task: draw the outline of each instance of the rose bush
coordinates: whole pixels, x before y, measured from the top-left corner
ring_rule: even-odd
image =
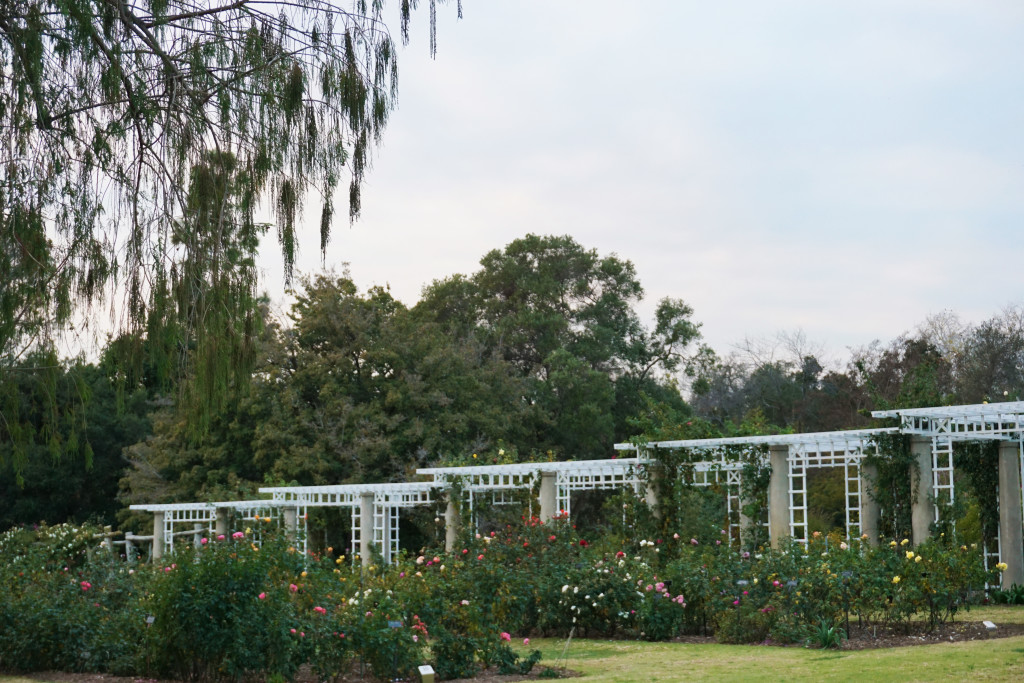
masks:
[[[979,550],[938,538],[916,547],[900,538],[873,548],[865,541],[815,535],[807,543],[743,553],[729,546],[724,533],[622,539],[590,543],[564,517],[543,523],[532,517],[485,534],[466,534],[452,554],[426,549],[414,555],[402,554],[393,566],[361,566],[329,549],[304,558],[288,540],[266,529],[207,539],[207,543],[182,544],[158,566],[129,565],[95,549],[94,529],[48,528],[0,533],[0,620],[0,670],[25,671],[54,668],[200,680],[291,677],[304,663],[322,680],[335,679],[360,661],[381,679],[407,675],[419,664],[431,662],[443,677],[466,676],[487,665],[509,672],[531,667],[537,656],[520,659],[510,639],[539,635],[611,636],[663,640],[682,634],[712,634],[722,642],[802,641],[810,628],[825,625],[849,629],[879,624],[903,626],[918,618],[933,626],[953,617],[997,579],[998,572],[985,573]]]

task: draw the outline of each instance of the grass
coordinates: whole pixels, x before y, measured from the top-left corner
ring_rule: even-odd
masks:
[[[662,643],[640,643],[624,641],[574,641],[570,646],[566,666],[585,675],[581,681],[608,682],[708,680],[739,681],[834,681],[859,680],[900,682],[949,680],[1024,681],[1024,636],[1005,639],[862,651],[830,651],[775,647]],[[543,663],[552,663],[560,654],[565,641],[545,640],[530,642],[544,653]]]
[[[569,647],[566,666],[584,674],[582,681],[598,683],[646,681],[720,680],[727,681],[842,681],[851,680],[911,682],[953,680],[1024,681],[1024,636],[980,641],[858,651],[828,651],[789,647],[778,647],[574,640]],[[1024,623],[1024,607],[991,606],[973,609],[959,619],[973,621],[990,620],[996,623]],[[541,650],[544,656],[542,664],[551,664],[560,656],[565,645],[565,640],[534,639],[530,645]]]

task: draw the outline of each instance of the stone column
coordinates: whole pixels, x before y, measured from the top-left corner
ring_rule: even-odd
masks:
[[[875,484],[877,480],[877,468],[873,465],[869,465],[862,462],[860,466],[860,521],[861,533],[867,535],[869,544],[877,547],[879,540],[880,509],[875,497]]]
[[[1000,538],[1000,560],[1007,565],[1007,569],[1002,573],[1001,584],[1002,589],[1006,590],[1014,584],[1024,586],[1024,530],[1022,530],[1022,487],[1020,467],[1019,446],[1017,442],[1000,442],[998,466],[999,484]]]
[[[162,558],[165,544],[164,537],[164,528],[165,512],[154,512],[153,517],[153,534],[151,555],[153,562],[159,562]]]
[[[647,481],[645,489],[645,502],[652,514],[656,519],[660,519],[661,512],[658,506],[658,489],[661,472],[659,467],[655,462],[647,466]]]
[[[546,522],[559,514],[557,503],[557,473],[553,472],[541,472],[541,483],[539,496],[540,508],[540,517],[541,521]]]
[[[374,535],[374,514],[375,510],[374,497],[374,493],[362,493],[360,500],[360,509],[361,535],[359,552],[363,566],[370,566],[372,559],[372,547]]]
[[[446,495],[445,526],[445,552],[454,552],[457,537],[461,529],[461,516],[458,501],[453,498],[452,490],[449,490]]]
[[[769,452],[769,459],[771,470],[768,497],[770,536],[772,548],[779,548],[783,539],[791,535],[790,522],[789,465],[788,461],[789,447],[784,446],[771,446]]]
[[[229,509],[227,508],[220,507],[216,509],[215,527],[214,531],[216,536],[223,535],[226,537],[228,534]]]
[[[294,543],[297,535],[297,507],[291,506],[283,507],[283,520],[285,536],[289,543]]]
[[[917,478],[912,467],[910,473],[912,484],[913,503],[912,508],[912,542],[916,545],[922,543],[930,537],[930,525],[935,521],[935,507],[933,499],[932,439],[927,437],[912,437],[911,442],[911,453],[917,463]]]

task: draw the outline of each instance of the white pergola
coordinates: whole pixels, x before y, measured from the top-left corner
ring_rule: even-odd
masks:
[[[694,486],[722,485],[726,492],[726,506],[731,538],[738,537],[746,523],[740,511],[740,495],[744,459],[772,464],[773,470],[773,484],[770,497],[786,496],[788,503],[786,515],[779,514],[779,506],[771,507],[768,520],[769,532],[773,537],[787,534],[804,542],[807,537],[807,471],[812,468],[839,467],[844,468],[847,537],[855,537],[863,534],[864,485],[859,464],[877,435],[898,432],[897,428],[890,428],[706,439],[674,440],[646,443],[638,449],[656,461],[658,450],[689,450],[698,453],[700,459],[691,462],[695,476]],[[616,450],[638,450],[634,444],[616,444]],[[776,469],[785,469],[785,479],[778,479]],[[729,453],[730,448],[740,452],[739,459]],[[784,489],[777,484],[782,480]]]
[[[197,543],[204,532],[210,535],[218,533],[227,533],[227,521],[225,513],[231,511],[242,520],[253,522],[269,517],[276,520],[280,520],[282,512],[274,501],[266,500],[247,500],[204,503],[135,504],[130,506],[131,510],[144,511],[154,514],[153,555],[154,559],[159,559],[163,553],[173,551],[175,538],[179,536],[193,536],[193,542]]]
[[[390,563],[399,553],[399,509],[433,503],[432,493],[437,487],[432,483],[409,482],[398,483],[309,486],[277,487],[260,488],[260,493],[271,494],[275,505],[293,507],[305,510],[312,507],[334,507],[349,508],[351,516],[352,554],[358,551],[364,562],[368,561],[371,555],[371,544],[376,546],[385,563]],[[372,520],[370,534],[364,533],[364,522],[368,519]]]
[[[1003,536],[1010,538],[1012,545],[1021,545],[1020,519],[1024,517],[1024,496],[1019,491],[1024,480],[1024,402],[1013,402],[872,411],[872,417],[899,419],[900,431],[913,437],[912,448],[917,458],[922,481],[916,497],[926,499],[931,493],[931,502],[951,505],[955,499],[953,448],[955,443],[971,441],[1000,441],[999,487],[1000,527],[995,540],[996,548],[985,548],[986,565],[1002,557]],[[915,524],[915,535],[926,532],[928,520],[939,521],[940,511],[938,505],[932,504],[920,513]],[[1024,569],[1019,573],[1024,580]]]
[[[650,462],[642,457],[597,460],[517,463],[490,465],[417,468],[418,475],[431,477],[435,488],[450,489],[454,480],[459,480],[465,499],[472,512],[475,497],[483,493],[491,493],[493,503],[502,504],[509,501],[504,496],[505,492],[517,489],[529,490],[539,483],[543,489],[545,480],[551,480],[554,487],[553,510],[545,509],[546,490],[541,493],[541,517],[551,517],[556,511],[571,515],[571,492],[581,490],[606,490],[629,487],[638,492],[642,482],[646,480],[646,466]]]
[[[214,523],[222,524],[229,509],[249,518],[283,518],[287,528],[295,529],[298,513],[313,507],[347,507],[351,510],[353,549],[358,548],[364,562],[368,562],[375,543],[386,563],[395,559],[399,549],[398,510],[436,502],[440,491],[460,490],[472,511],[475,497],[489,494],[497,505],[510,501],[508,493],[516,489],[532,491],[539,483],[541,519],[548,519],[562,512],[570,513],[572,491],[631,488],[639,494],[660,451],[685,448],[698,454],[690,464],[698,486],[721,485],[725,490],[730,529],[736,535],[744,525],[739,505],[744,461],[771,464],[768,525],[773,545],[787,535],[802,541],[807,539],[807,473],[810,468],[843,467],[845,476],[846,532],[851,538],[866,533],[876,539],[879,513],[877,504],[867,492],[873,478],[861,464],[880,435],[899,433],[910,435],[921,477],[912,508],[915,544],[927,538],[930,523],[939,519],[935,501],[954,501],[953,444],[958,441],[991,440],[1001,441],[999,466],[1000,536],[1008,552],[997,551],[1010,568],[1003,577],[1024,584],[1024,560],[1021,555],[1024,508],[1024,402],[1006,403],[876,411],[873,417],[899,419],[899,427],[812,433],[653,442],[640,445],[616,444],[616,451],[633,455],[602,460],[523,463],[417,469],[417,474],[431,479],[425,482],[260,488],[261,493],[272,495],[272,500],[130,506],[154,513],[154,557],[158,557],[157,548],[172,550],[175,536],[194,534]],[[450,532],[459,523],[455,502],[449,499],[446,517]],[[648,504],[653,502],[652,487],[646,486]],[[366,529],[366,520],[372,519],[372,530]],[[186,523],[193,528],[179,530]]]

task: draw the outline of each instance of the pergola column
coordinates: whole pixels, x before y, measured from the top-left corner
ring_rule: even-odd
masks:
[[[879,540],[880,514],[880,508],[875,496],[877,477],[877,468],[873,465],[869,465],[862,462],[860,466],[860,525],[862,534],[867,535],[869,544],[877,547]]]
[[[930,537],[930,525],[935,521],[935,505],[933,499],[932,439],[925,437],[911,437],[911,453],[916,462],[917,475],[911,470],[912,493],[913,497],[912,510],[912,540],[915,545],[922,543]]]
[[[451,489],[449,489],[446,495],[445,526],[445,552],[454,552],[457,537],[461,529],[461,514],[459,508],[458,501],[454,499]]]
[[[659,506],[658,489],[660,472],[656,463],[652,463],[646,468],[647,476],[644,499],[648,508],[656,519],[660,519],[661,513]]]
[[[165,541],[164,540],[164,530],[165,512],[153,512],[153,535],[151,555],[153,561],[156,562],[162,559]]]
[[[770,539],[773,548],[779,548],[783,539],[791,535],[790,522],[789,465],[788,461],[789,447],[784,445],[778,445],[769,447],[769,459],[771,471],[768,496]]]
[[[282,509],[285,534],[286,539],[291,543],[295,542],[297,534],[297,525],[298,521],[297,512],[297,507],[293,506],[287,506]]]
[[[214,531],[217,536],[222,535],[227,536],[228,533],[229,509],[224,507],[217,507],[215,513],[215,527]]]
[[[372,561],[372,545],[374,537],[374,516],[375,510],[374,497],[374,493],[363,493],[360,497],[360,510],[361,532],[359,553],[364,567],[370,566]]]
[[[1022,531],[1022,488],[1019,449],[1018,442],[1000,442],[998,461],[1000,529],[1000,560],[1008,566],[1002,574],[1001,587],[1005,590],[1015,584],[1024,586],[1024,531]]]
[[[545,522],[556,517],[559,511],[557,504],[557,473],[552,471],[543,471],[541,474],[541,481],[539,497],[540,507],[540,517],[541,521]]]

